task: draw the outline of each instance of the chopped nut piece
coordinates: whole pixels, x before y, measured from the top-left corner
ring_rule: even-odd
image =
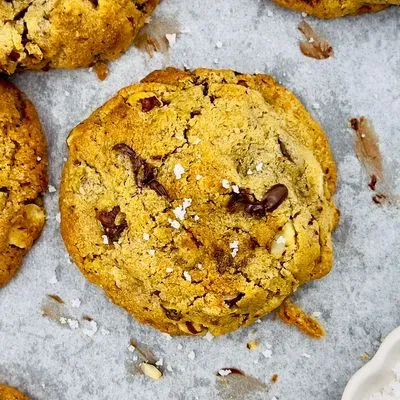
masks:
[[[247,348],[250,350],[254,350],[259,346],[259,342],[256,340],[252,340],[247,343]]]
[[[162,374],[160,370],[155,366],[151,364],[144,362],[143,361],[140,365],[140,367],[143,373],[147,376],[154,380],[159,380],[162,376]]]

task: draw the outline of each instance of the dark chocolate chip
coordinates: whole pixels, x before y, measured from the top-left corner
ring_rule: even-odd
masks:
[[[265,206],[260,202],[256,202],[258,203],[249,204],[245,206],[245,212],[249,214],[254,216],[261,217],[265,215],[266,211]]]
[[[269,189],[264,196],[261,201],[265,208],[265,211],[271,212],[278,208],[288,196],[288,190],[286,186],[282,184],[276,184]]]
[[[193,118],[195,116],[197,116],[201,114],[201,111],[199,110],[194,110],[190,113],[190,117]]]
[[[358,130],[360,126],[359,121],[357,118],[352,118],[350,121],[351,128],[356,131]]]
[[[110,211],[104,211],[98,212],[96,216],[97,220],[99,220],[102,225],[105,234],[110,242],[114,242],[118,240],[123,232],[128,226],[126,220],[124,220],[118,225],[116,225],[115,221],[117,217],[120,212],[120,206],[116,206]]]
[[[147,98],[143,98],[138,101],[141,103],[143,113],[144,112],[148,112],[152,110],[153,108],[162,106],[162,103],[154,96]]]
[[[188,321],[186,321],[186,325],[190,333],[193,333],[191,334],[196,335],[202,332],[201,330],[199,331],[197,331],[192,322]]]
[[[224,300],[225,304],[227,304],[228,307],[231,308],[235,306],[236,306],[237,302],[241,300],[244,296],[244,293],[239,293],[235,298],[228,300]]]
[[[161,183],[158,182],[155,178],[156,169],[140,157],[136,153],[131,147],[123,143],[121,143],[114,146],[113,149],[129,157],[131,162],[133,171],[135,176],[135,181],[139,189],[147,186],[161,196],[168,198],[168,194],[166,190]]]
[[[237,84],[248,88],[249,87],[246,81],[244,80],[238,80]]]
[[[20,56],[20,54],[16,51],[14,50],[13,49],[9,55],[9,59],[10,57],[11,61],[16,62],[19,60]]]
[[[175,321],[179,321],[180,320],[182,316],[181,312],[174,309],[168,309],[163,307],[164,312],[167,318]]]

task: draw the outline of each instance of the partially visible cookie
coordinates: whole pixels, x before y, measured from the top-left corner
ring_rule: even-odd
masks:
[[[129,47],[138,32],[160,0],[20,0],[6,1],[2,0],[0,4],[0,71],[10,74],[20,69],[43,70],[51,68],[74,68],[91,66],[98,62],[106,62],[116,58]]]
[[[276,308],[303,283],[323,276],[330,271],[332,262],[331,232],[337,223],[338,215],[332,197],[336,182],[336,170],[325,134],[292,93],[280,86],[268,75],[248,75],[226,70],[206,70],[186,71],[167,69],[152,73],[141,83],[125,88],[72,131],[68,139],[69,156],[63,172],[60,198],[62,234],[68,251],[87,278],[102,287],[115,302],[124,307],[139,320],[171,334],[222,334],[250,324]]]
[[[281,6],[312,15],[320,18],[327,19],[340,17],[348,15],[358,15],[366,13],[371,13],[380,11],[392,5],[400,5],[400,0],[275,0],[273,1]]]
[[[0,287],[6,284],[15,274],[22,262],[24,256],[40,233],[44,225],[45,215],[42,198],[42,193],[47,189],[47,160],[46,143],[38,116],[31,102],[15,86],[0,79],[0,220]]]
[[[0,400],[29,400],[31,399],[16,389],[12,387],[0,384]]]

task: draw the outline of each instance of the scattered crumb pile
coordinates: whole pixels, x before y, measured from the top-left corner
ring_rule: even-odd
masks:
[[[380,391],[373,394],[364,400],[396,400],[400,399],[400,362],[395,365],[395,366],[392,370],[392,381],[388,384]]]

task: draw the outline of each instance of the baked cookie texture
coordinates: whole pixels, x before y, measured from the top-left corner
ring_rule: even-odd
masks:
[[[325,134],[292,93],[280,86],[268,75],[248,75],[226,70],[196,70],[192,72],[170,68],[150,74],[140,83],[125,88],[72,131],[68,139],[69,156],[63,171],[60,202],[62,234],[67,248],[76,263],[90,281],[101,286],[109,297],[141,321],[170,334],[202,335],[209,331],[213,335],[223,334],[249,324],[275,309],[304,282],[324,276],[330,271],[332,260],[331,232],[338,220],[338,213],[332,200],[336,182],[336,170]]]
[[[15,388],[0,384],[0,400],[31,400],[27,396],[20,392],[16,389]]]
[[[400,5],[400,0],[274,0],[278,5],[315,16],[319,18],[328,19],[340,17],[348,15],[358,15],[366,13],[371,13],[380,11],[392,5]]]
[[[129,47],[138,32],[157,5],[160,0],[14,0],[12,1],[0,1],[0,71],[9,74],[21,69],[40,70],[46,70],[52,68],[74,68],[91,66],[99,62],[106,62],[116,58]]]
[[[41,194],[47,189],[47,158],[46,143],[38,116],[31,102],[15,86],[0,79],[0,225],[0,287],[4,285],[14,276],[22,262],[24,256],[41,233],[45,219],[45,213]]]

